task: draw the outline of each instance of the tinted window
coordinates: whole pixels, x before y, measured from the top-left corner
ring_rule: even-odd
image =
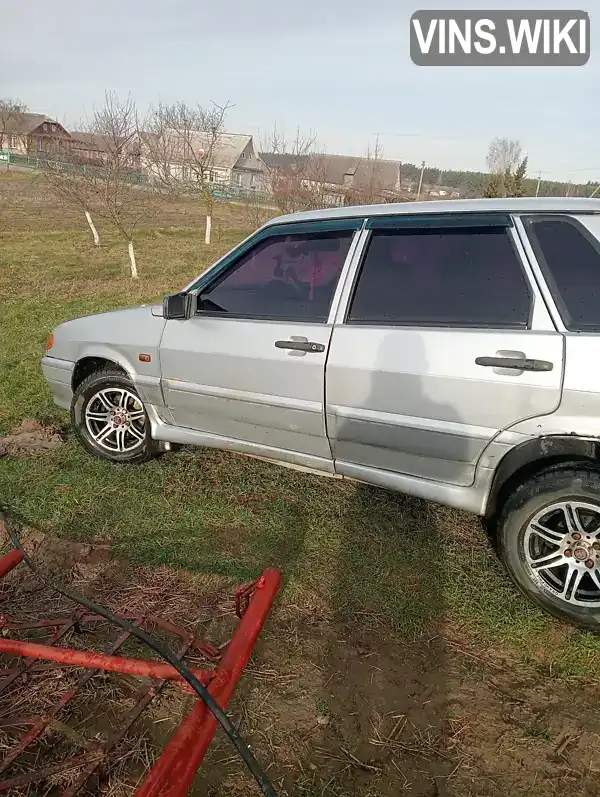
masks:
[[[589,235],[575,223],[566,219],[530,219],[527,224],[534,250],[558,305],[566,327],[574,330],[596,328],[600,328],[600,253]]]
[[[478,228],[469,229],[408,231],[394,230],[375,230],[369,243],[357,284],[348,319],[350,323],[382,323],[445,326],[527,327],[530,303],[529,288],[506,228]]]
[[[241,257],[228,272],[202,294],[202,311],[233,315],[237,317],[280,318],[302,321],[326,321],[333,296],[353,235],[353,230],[270,237],[260,242]]]

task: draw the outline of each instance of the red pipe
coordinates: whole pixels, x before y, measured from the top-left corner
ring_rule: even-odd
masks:
[[[183,680],[180,674],[175,668],[168,664],[155,663],[143,660],[88,652],[84,651],[0,638],[0,653],[12,654],[34,659],[43,659],[60,663],[70,666],[77,666],[145,677],[174,680]],[[191,668],[192,672],[204,685],[208,685],[215,675],[216,671]]]
[[[217,721],[211,713],[207,711],[204,702],[199,699],[194,708],[186,718],[166,747],[145,781],[136,793],[135,797],[186,797],[216,729]],[[281,584],[282,576],[278,570],[266,569],[260,579],[248,607],[239,624],[216,672],[216,676],[209,686],[209,690],[223,710],[227,706],[252,652]],[[230,675],[224,683],[220,679],[226,674]]]
[[[4,577],[9,572],[23,560],[24,556],[23,552],[14,548],[11,552],[0,557],[0,578]]]

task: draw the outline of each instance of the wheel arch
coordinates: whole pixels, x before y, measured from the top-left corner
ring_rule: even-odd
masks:
[[[73,370],[72,379],[72,390],[75,391],[83,381],[96,372],[104,368],[109,367],[122,371],[124,375],[129,376],[128,372],[117,362],[101,357],[95,357],[89,356],[81,358],[77,361]]]
[[[596,465],[600,462],[600,440],[596,438],[585,438],[572,434],[537,437],[527,441],[510,450],[501,460],[495,472],[486,503],[485,518],[492,518],[501,506],[505,497],[515,488],[540,472],[555,467],[564,466],[569,463],[589,462]]]
[[[72,390],[75,391],[80,384],[88,377],[102,368],[109,367],[122,371],[128,377],[133,380],[136,375],[127,359],[116,352],[102,347],[94,347],[94,348],[86,350],[84,354],[77,359],[72,376]]]

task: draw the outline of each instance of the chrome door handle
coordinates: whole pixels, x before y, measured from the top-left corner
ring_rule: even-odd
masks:
[[[524,359],[509,357],[483,356],[475,358],[475,364],[480,366],[487,367],[504,368],[524,371],[547,372],[553,370],[553,363],[549,361],[534,359]]]
[[[275,347],[281,349],[285,349],[302,352],[320,353],[325,351],[325,346],[322,344],[305,340],[279,340],[275,342]]]

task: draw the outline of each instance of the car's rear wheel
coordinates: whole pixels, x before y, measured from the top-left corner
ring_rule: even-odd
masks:
[[[83,446],[89,453],[112,462],[135,463],[146,461],[158,453],[156,444],[150,436],[150,426],[146,411],[131,379],[118,369],[108,367],[95,372],[81,383],[74,392],[71,408],[71,418],[77,436]]]
[[[504,504],[497,522],[498,541],[500,553],[510,575],[523,593],[547,611],[560,618],[576,625],[600,632],[600,470],[591,465],[577,466],[548,469],[522,485]]]

